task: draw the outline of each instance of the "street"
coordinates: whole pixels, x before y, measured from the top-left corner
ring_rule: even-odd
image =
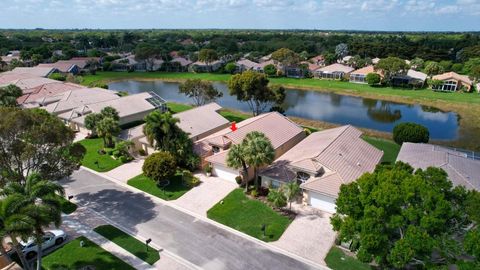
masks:
[[[161,204],[140,193],[134,193],[128,189],[81,168],[71,176],[71,178],[62,182],[68,195],[74,195],[77,202],[80,206],[85,206],[144,238],[151,238],[153,243],[197,266],[204,269],[315,269],[309,265],[277,252],[211,224],[205,222],[169,206]]]

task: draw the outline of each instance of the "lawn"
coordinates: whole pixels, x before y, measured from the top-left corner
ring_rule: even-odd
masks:
[[[387,163],[395,163],[397,157],[400,150],[400,145],[396,144],[394,141],[377,138],[366,136],[361,137],[370,144],[374,146],[379,149],[384,151],[384,154],[382,158],[382,162]]]
[[[349,270],[353,269],[358,270],[367,270],[372,268],[367,264],[363,263],[359,261],[355,258],[347,255],[340,249],[336,247],[332,247],[325,259],[325,261],[328,267],[334,270]]]
[[[44,269],[50,270],[63,269],[81,269],[87,266],[95,267],[91,269],[101,270],[120,269],[124,270],[135,269],[135,268],[126,263],[89,240],[85,237],[80,237],[66,244],[54,252],[44,257],[42,265]],[[85,243],[84,247],[80,247],[81,240]]]
[[[267,205],[260,201],[247,198],[244,194],[242,189],[235,189],[222,200],[224,204],[218,203],[207,211],[207,217],[211,219],[256,238],[268,242],[278,240],[292,221],[288,218],[281,215],[273,210]],[[263,236],[263,232],[261,230],[263,224],[266,224],[266,236]]]
[[[251,115],[233,110],[227,109],[223,109],[219,111],[220,115],[221,115],[225,118],[231,122],[236,121],[234,122],[238,123],[242,121],[251,117]]]
[[[176,174],[171,180],[169,185],[163,189],[157,186],[156,182],[142,174],[141,174],[129,180],[128,180],[127,184],[164,200],[176,200],[192,188],[182,184],[182,174]]]
[[[420,102],[426,100],[434,102],[440,100],[447,102],[475,104],[480,104],[480,95],[475,94],[435,92],[429,89],[416,90],[404,89],[400,89],[389,87],[374,87],[364,84],[358,84],[347,82],[328,80],[310,79],[312,78],[300,79],[282,77],[280,78],[269,78],[272,84],[277,84],[292,88],[301,88],[317,90],[327,90],[331,92],[347,93],[351,94],[369,96],[374,96],[379,98],[387,96],[401,98],[413,101]],[[134,72],[130,73],[124,72],[97,72],[97,75],[84,75],[82,84],[91,86],[98,82],[106,83],[110,81],[129,79],[153,79],[172,80],[177,81],[192,78],[198,78],[213,81],[220,81],[225,82],[232,76],[228,74],[200,73],[191,73],[187,72],[181,73],[155,72]]]
[[[181,103],[169,102],[168,101],[167,106],[172,113],[179,113],[193,108],[193,106]]]
[[[86,149],[86,153],[82,161],[82,165],[96,171],[100,172],[104,172],[109,171],[123,164],[120,160],[113,159],[110,155],[106,154],[101,155],[97,152],[103,148],[103,142],[102,138],[97,138],[93,139],[85,139],[78,142],[83,145]],[[96,161],[99,164],[95,164]]]
[[[140,241],[121,230],[111,225],[101,225],[93,230],[98,233],[134,255],[151,265],[160,259],[159,251],[153,248],[149,247],[147,252],[145,243]]]

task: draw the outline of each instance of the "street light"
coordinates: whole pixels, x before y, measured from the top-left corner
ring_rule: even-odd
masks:
[[[148,247],[150,242],[153,240],[150,238],[145,241],[146,245],[146,247],[147,253],[149,251]]]

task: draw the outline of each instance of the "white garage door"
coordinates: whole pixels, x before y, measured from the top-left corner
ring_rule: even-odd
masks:
[[[213,167],[212,173],[216,176],[223,179],[236,183],[236,182],[235,178],[239,175],[238,171],[235,170],[221,165],[214,164]]]
[[[334,213],[336,212],[335,207],[335,199],[327,196],[309,191],[309,204],[314,207],[319,209],[330,213]]]

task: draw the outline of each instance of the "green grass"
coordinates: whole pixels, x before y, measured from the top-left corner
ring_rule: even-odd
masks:
[[[135,268],[126,263],[89,240],[85,237],[80,237],[66,244],[52,253],[44,257],[42,262],[43,268],[47,270],[66,269],[80,269],[87,266],[92,266],[97,270],[109,270],[118,269],[127,270],[131,269],[134,270]],[[80,247],[81,240],[85,243],[85,247]]]
[[[223,204],[218,203],[207,211],[207,217],[225,225],[254,237],[267,242],[278,240],[292,221],[288,218],[281,215],[273,210],[267,205],[260,201],[247,198],[244,194],[242,189],[235,189],[223,199]],[[266,236],[264,237],[261,230],[262,224],[266,224]]]
[[[277,84],[292,88],[304,88],[322,90],[327,90],[331,92],[348,93],[360,95],[373,95],[380,98],[383,96],[398,97],[418,102],[423,100],[434,101],[440,100],[452,103],[480,104],[480,95],[476,94],[435,92],[429,89],[415,90],[386,87],[373,87],[363,84],[358,84],[347,82],[329,80],[309,79],[311,78],[302,79],[288,78],[283,77],[279,78],[269,78],[272,84]],[[97,72],[96,75],[85,75],[82,84],[89,86],[101,81],[105,82],[128,79],[152,79],[175,80],[185,80],[191,78],[198,78],[206,80],[227,82],[231,75],[227,74],[191,73],[144,72],[133,73],[121,72]]]
[[[61,204],[61,208],[63,213],[68,215],[69,214],[73,213],[77,209],[77,205],[73,203],[67,199],[59,196]]]
[[[377,138],[367,136],[363,136],[363,139],[369,143],[370,144],[376,147],[376,148],[384,151],[384,154],[382,158],[382,162],[387,163],[395,163],[397,157],[400,150],[400,145],[396,144],[394,141]]]
[[[97,227],[93,230],[108,239],[137,257],[141,259],[151,265],[160,259],[159,251],[155,249],[150,247],[146,251],[146,244],[140,241],[121,230],[111,225],[104,225]]]
[[[251,115],[244,113],[227,109],[223,109],[218,113],[228,120],[232,122],[234,121],[237,123],[241,122],[242,121],[251,117]]]
[[[181,103],[169,102],[168,101],[167,106],[173,114],[174,113],[179,113],[193,108],[193,106]]]
[[[327,266],[334,270],[353,270],[351,269],[360,270],[367,270],[372,268],[367,264],[363,263],[359,261],[355,258],[347,255],[340,249],[336,247],[332,247],[327,255],[325,259]]]
[[[78,142],[86,148],[86,153],[82,161],[82,165],[96,171],[100,172],[104,172],[109,171],[123,164],[120,160],[113,159],[112,157],[107,154],[99,155],[98,151],[103,148],[103,142],[102,138],[97,138],[93,139],[85,139]],[[96,161],[98,161],[98,165],[95,164]]]
[[[127,181],[127,184],[164,200],[176,200],[192,188],[186,186],[182,184],[182,178],[181,174],[177,174],[170,180],[170,184],[164,188],[164,190],[157,186],[156,182],[142,174],[141,174]]]

